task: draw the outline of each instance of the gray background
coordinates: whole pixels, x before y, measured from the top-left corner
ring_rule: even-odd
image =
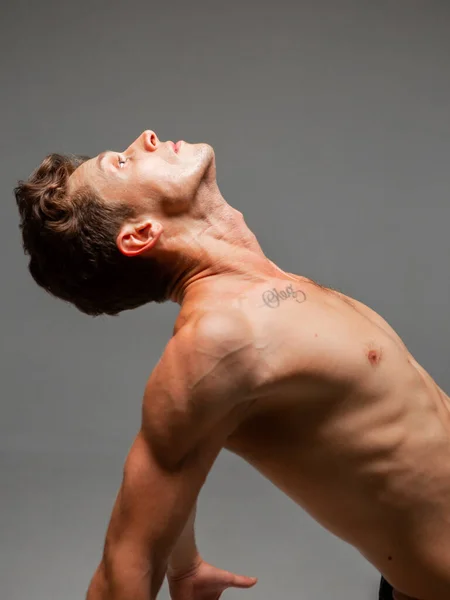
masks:
[[[123,150],[146,128],[154,129],[162,140],[208,141],[216,150],[219,186],[228,203],[241,210],[269,258],[286,270],[312,277],[368,303],[391,323],[416,357],[446,391],[450,390],[448,363],[449,241],[447,234],[450,142],[450,6],[447,2],[410,0],[331,0],[224,3],[206,2],[23,2],[2,3],[0,33],[1,89],[1,296],[2,384],[0,430],[0,596],[4,600],[82,599],[99,558],[126,455],[139,426],[143,385],[169,339],[179,305],[149,305],[116,318],[90,318],[39,290],[28,274],[20,243],[17,211],[11,190],[18,179],[27,177],[49,151],[96,154],[105,149]],[[198,547],[205,559],[220,567],[260,578],[254,589],[225,591],[224,598],[361,600],[377,597],[379,573],[353,548],[326,531],[284,495],[234,455],[222,451],[200,495],[197,522]],[[169,598],[165,582],[159,597]]]

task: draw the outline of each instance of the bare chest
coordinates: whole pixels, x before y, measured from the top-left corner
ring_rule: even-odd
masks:
[[[422,549],[433,546],[439,531],[443,532],[450,489],[450,463],[448,398],[410,354],[399,337],[386,321],[366,306],[336,292],[330,293],[317,292],[313,286],[295,282],[292,289],[304,300],[298,303],[292,291],[274,307],[266,306],[261,294],[259,308],[268,312],[255,321],[255,339],[260,349],[261,372],[254,400],[226,445],[227,449],[240,456],[300,505],[328,530],[357,547],[384,573],[390,572],[386,562],[393,539],[418,514],[427,515],[429,539],[421,538]],[[405,566],[414,562],[411,554],[403,557]],[[435,520],[434,527],[429,517],[432,512]],[[304,346],[309,348],[305,362]]]
[[[229,440],[230,448],[237,451],[276,444],[302,448],[306,444],[327,440],[326,431],[339,438],[339,430],[348,435],[351,428],[361,430],[369,413],[389,410],[385,417],[393,419],[400,407],[400,399],[423,392],[426,387],[426,372],[417,364],[399,337],[386,321],[366,306],[337,292],[318,290],[313,284],[289,282],[284,289],[282,282],[268,290],[262,291],[247,301],[244,307],[253,326],[254,344],[258,352],[258,382],[251,407],[243,416],[242,422]]]

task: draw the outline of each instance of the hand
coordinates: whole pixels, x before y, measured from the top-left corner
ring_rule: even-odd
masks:
[[[234,574],[228,571],[222,570],[200,559],[195,566],[184,574],[167,574],[171,600],[218,600],[225,589],[232,587],[243,588],[250,588],[256,584],[257,578]]]

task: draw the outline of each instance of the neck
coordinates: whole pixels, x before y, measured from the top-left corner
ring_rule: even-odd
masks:
[[[224,290],[235,294],[247,289],[256,283],[284,274],[275,264],[266,257],[252,231],[247,227],[242,213],[232,207],[224,200],[215,182],[209,181],[208,186],[200,191],[195,201],[195,211],[194,220],[188,227],[184,226],[180,232],[171,239],[171,250],[168,254],[168,260],[173,260],[180,265],[173,278],[169,294],[170,300],[182,306],[214,293],[222,294]]]

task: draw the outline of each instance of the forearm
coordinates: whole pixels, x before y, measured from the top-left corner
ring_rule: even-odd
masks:
[[[189,516],[184,528],[177,541],[170,555],[167,572],[168,575],[176,575],[180,573],[185,573],[194,568],[201,558],[196,545],[194,528],[197,506],[196,502]]]
[[[104,557],[93,578],[85,600],[151,600],[155,599],[162,585],[166,573],[173,576],[187,572],[193,568],[201,558],[196,547],[194,524],[196,516],[197,501],[194,506],[179,537],[176,542],[169,557],[167,568],[153,564],[152,572],[150,562],[136,562],[131,560],[132,553],[119,552],[114,543],[112,536],[116,530],[117,500],[109,525]],[[160,569],[156,573],[155,569]]]
[[[196,502],[181,532],[170,553],[164,552],[164,545],[155,546],[146,536],[139,540],[136,534],[131,534],[130,526],[131,522],[124,508],[124,499],[129,498],[146,497],[151,498],[151,490],[140,489],[141,478],[127,478],[122,484],[115,501],[107,530],[102,559],[92,579],[85,600],[152,600],[156,598],[164,580],[166,572],[177,573],[194,565],[198,555],[194,535],[194,525],[196,513]],[[147,515],[133,517],[133,526],[141,532],[152,519],[152,512],[149,508]],[[134,486],[139,486],[133,491]]]
[[[138,435],[131,449],[124,467],[123,480],[116,499],[107,531],[100,570],[105,580],[102,584],[107,598],[93,596],[91,600],[155,600],[169,567],[177,572],[182,568],[194,566],[197,555],[194,534],[194,524],[196,513],[196,498],[205,479],[204,471],[206,460],[194,453],[178,467],[168,466],[157,458],[156,453],[142,435]]]
[[[119,600],[132,598],[137,600],[155,598],[162,584],[166,570],[156,573],[151,577],[149,564],[146,570],[143,565],[131,565],[124,555],[114,550],[114,543],[111,539],[115,531],[118,499],[116,502],[108,530],[107,541],[105,548],[107,552],[92,579],[87,595],[86,600]],[[197,561],[201,559],[196,546],[194,526],[195,522],[197,506],[196,502],[176,543],[169,557],[167,572],[168,576],[187,572],[196,565]]]
[[[150,547],[146,550],[138,543],[127,536],[127,528],[124,516],[122,502],[126,484],[122,483],[117,495],[107,529],[102,559],[92,579],[85,600],[153,600],[157,595],[165,576],[165,564],[164,566],[151,559]],[[158,579],[158,585],[154,579]],[[156,586],[157,590],[153,592]]]
[[[87,591],[85,600],[107,600],[108,596],[108,586],[103,561],[101,561],[94,574],[91,580]]]

